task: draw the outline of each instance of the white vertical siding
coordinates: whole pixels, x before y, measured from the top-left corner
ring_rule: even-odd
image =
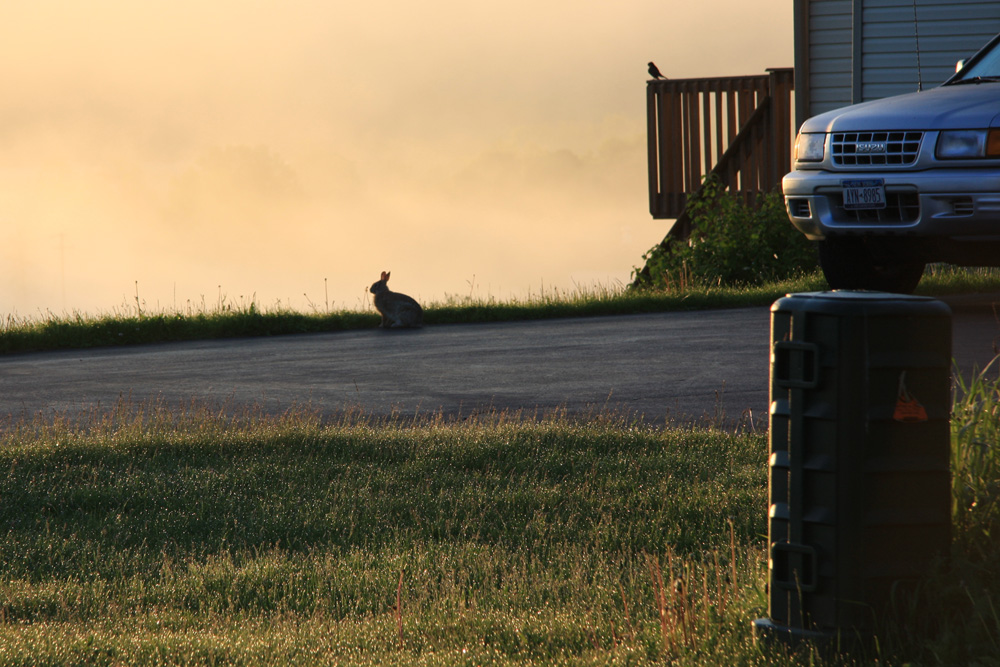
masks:
[[[852,64],[853,0],[812,0],[808,2],[809,14],[808,20],[809,30],[809,116],[850,104],[852,88]]]
[[[973,54],[1000,31],[1000,0],[802,0],[807,9],[808,41],[808,116],[814,115],[859,101],[875,99],[917,90],[919,79],[925,89],[939,84],[953,74],[956,62]],[[919,37],[919,77],[917,51]],[[914,3],[916,7],[916,24],[914,20]]]
[[[916,0],[916,24],[914,20],[914,3],[897,0],[864,0],[862,15],[862,51],[860,100],[876,99],[918,90],[918,62],[917,45],[919,40],[920,79],[924,88],[936,86],[953,74],[956,62],[973,54],[1000,30],[1000,2],[975,0],[945,2],[928,0]]]

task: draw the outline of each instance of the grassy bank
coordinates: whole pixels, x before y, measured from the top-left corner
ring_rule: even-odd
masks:
[[[69,349],[190,340],[283,335],[374,328],[380,320],[374,310],[301,313],[280,308],[269,310],[252,303],[181,312],[152,312],[137,306],[125,306],[109,314],[93,315],[79,313],[31,318],[8,317],[0,323],[0,354],[59,349]],[[518,299],[500,301],[492,298],[448,297],[444,301],[426,304],[425,321],[429,325],[629,314],[767,305],[788,293],[824,290],[826,284],[819,273],[786,281],[757,286],[734,287],[691,285],[681,290],[661,291],[605,287],[581,288],[569,293],[553,290]],[[931,268],[921,285],[919,294],[938,295],[1000,290],[1000,273],[995,270],[963,270],[947,268]]]
[[[0,353],[237,337],[268,336],[375,328],[380,320],[375,310],[302,313],[279,308],[271,310],[250,304],[208,310],[158,313],[125,307],[107,315],[94,316],[83,314],[27,319],[8,318],[0,330]],[[452,296],[440,302],[425,304],[425,323],[429,325],[611,315],[729,307],[766,304],[788,292],[822,289],[822,280],[818,275],[781,284],[743,288],[700,288],[677,292],[634,291],[619,287],[582,288],[571,293],[552,290],[523,298],[501,301],[490,297],[478,298]]]
[[[9,423],[0,434],[0,522],[6,534],[0,545],[0,665],[624,664],[730,665],[825,664],[815,653],[754,644],[750,622],[765,614],[766,438],[763,434],[652,428],[607,414],[579,422],[557,415],[539,421],[498,414],[449,424],[432,418],[416,424],[348,417],[332,425],[307,412],[274,418],[252,411],[229,417],[196,405],[123,405],[70,420]],[[925,603],[898,627],[887,628],[876,649],[856,657],[860,664],[994,664],[997,652],[1000,543],[1000,426],[997,383],[983,377],[970,380],[954,421],[955,535],[952,571],[927,584]]]

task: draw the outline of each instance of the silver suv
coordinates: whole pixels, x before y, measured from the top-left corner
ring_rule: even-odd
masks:
[[[928,262],[942,262],[971,266],[1000,266],[1000,34],[940,86],[925,91],[862,103],[816,116],[803,123],[796,141],[794,170],[784,177],[782,185],[787,211],[793,225],[810,239],[819,241],[819,260],[831,289],[868,289],[906,293],[914,290]]]

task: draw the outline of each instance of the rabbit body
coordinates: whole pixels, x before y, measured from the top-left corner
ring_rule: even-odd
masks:
[[[390,273],[382,271],[380,280],[372,284],[370,291],[374,295],[374,304],[376,309],[381,315],[380,328],[414,328],[423,326],[422,309],[416,300],[407,295],[391,291],[387,285]]]

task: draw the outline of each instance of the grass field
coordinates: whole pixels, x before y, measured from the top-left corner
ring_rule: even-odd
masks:
[[[123,405],[72,420],[7,424],[0,445],[4,577],[0,585],[0,665],[628,664],[729,665],[822,664],[819,655],[754,644],[750,622],[765,614],[766,436],[707,429],[656,429],[609,415],[578,422],[558,414],[538,421],[498,415],[457,422],[430,419],[414,424],[352,417],[331,425],[306,412],[273,418],[252,411],[233,417],[194,405]],[[996,384],[979,379],[966,404],[956,409],[956,568],[933,586],[936,608],[919,610],[941,622],[932,636],[895,628],[861,663],[901,664],[895,656],[923,664],[995,664],[1000,621],[996,611],[1000,458],[997,454]]]
[[[360,421],[325,427],[310,415],[219,417],[203,410],[125,406],[88,424],[24,425],[9,430],[0,452],[2,507],[4,581],[0,589],[0,664],[361,664],[425,662],[437,664],[599,662],[647,662],[668,656],[751,649],[748,619],[760,610],[764,439],[705,432],[659,431],[610,419],[577,424],[557,417],[537,424],[497,417],[477,422],[406,425]],[[658,608],[662,595],[685,614],[682,626],[662,628]],[[685,582],[684,599],[675,592],[674,580]]]

